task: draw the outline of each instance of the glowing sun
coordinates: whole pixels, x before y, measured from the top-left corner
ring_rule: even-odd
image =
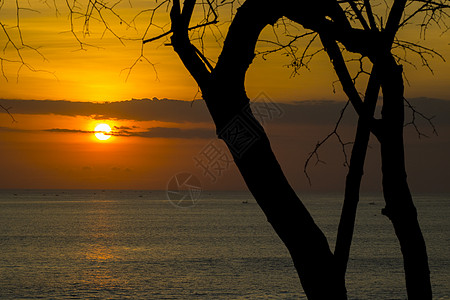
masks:
[[[95,128],[95,134],[96,138],[103,141],[104,140],[108,140],[111,136],[111,135],[107,133],[111,132],[111,127],[108,125],[103,123],[98,125]]]

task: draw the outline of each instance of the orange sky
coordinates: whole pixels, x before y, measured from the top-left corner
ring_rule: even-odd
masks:
[[[104,114],[105,118],[88,114],[70,115],[53,111],[27,112],[16,110],[13,102],[11,110],[17,122],[13,123],[7,114],[0,113],[0,143],[2,171],[0,181],[0,188],[87,188],[164,189],[171,176],[182,171],[194,172],[208,189],[243,189],[244,185],[234,166],[227,167],[227,172],[214,182],[195,165],[194,159],[211,141],[221,145],[221,142],[202,135],[207,129],[213,132],[209,118],[183,121],[163,119],[159,116],[144,116],[140,118]],[[55,10],[42,4],[33,4],[33,8],[41,12],[23,11],[20,21],[24,42],[37,48],[45,56],[45,61],[35,51],[24,49],[22,55],[32,68],[43,71],[33,72],[23,66],[17,76],[20,64],[3,62],[4,77],[0,79],[0,99],[48,100],[63,100],[91,102],[116,101],[156,97],[190,101],[197,95],[197,87],[171,48],[157,42],[145,46],[145,55],[157,69],[144,61],[138,63],[127,78],[127,70],[139,56],[140,41],[124,40],[125,46],[109,33],[101,38],[102,30],[92,22],[91,34],[82,41],[96,46],[83,51],[69,31],[70,25],[64,4],[57,1],[60,15],[55,17]],[[274,102],[291,103],[304,100],[345,100],[338,86],[334,93],[332,83],[336,78],[327,57],[322,54],[317,56],[310,65],[310,71],[303,70],[299,76],[291,77],[291,69],[284,67],[290,60],[276,53],[265,60],[258,56],[249,70],[246,83],[249,96],[252,100],[263,92]],[[317,141],[332,128],[334,118],[327,123],[288,123],[278,120],[266,125],[273,136],[273,144],[295,187],[299,189],[309,189],[303,170],[304,159]],[[434,75],[422,67],[405,66],[409,83],[406,90],[406,97],[425,97],[450,100],[450,70],[448,64],[435,58],[432,62]],[[315,183],[314,188],[334,190],[341,189],[345,173],[340,155],[331,154],[328,168],[320,167],[311,171],[327,180]],[[101,121],[113,126],[128,128],[131,133],[124,136],[114,136],[108,141],[100,142],[89,132]],[[449,57],[448,33],[442,36],[432,29],[427,36],[426,45]],[[135,38],[141,35],[149,18],[145,16],[136,20],[137,31],[111,21],[118,34]],[[15,12],[9,1],[0,11],[0,21],[10,27],[15,25]],[[133,7],[120,8],[121,15],[128,19],[144,6],[145,1],[137,1]],[[447,124],[443,124],[444,134],[424,144],[431,145],[442,143],[448,147]],[[208,56],[214,59],[220,50],[218,44],[207,38]],[[367,183],[368,188],[376,189],[379,184],[376,165],[377,154],[371,161],[374,169],[373,181]],[[10,44],[1,56],[17,59]],[[413,172],[426,172],[428,167],[410,163]],[[419,40],[417,32],[405,31],[403,35],[413,41]],[[343,131],[351,138],[353,128],[347,125]],[[167,21],[167,14],[157,15],[162,25]],[[410,177],[420,183],[420,177],[414,173]],[[417,151],[423,144],[414,148],[413,155],[421,155]],[[271,37],[271,28],[264,32],[265,37]],[[12,30],[14,41],[18,41],[17,31]],[[188,138],[177,136],[180,129]],[[5,36],[0,33],[0,40],[4,41]],[[170,107],[163,110],[170,115]],[[429,168],[434,165],[434,160],[429,163]],[[441,168],[448,165],[448,158]]]
[[[156,73],[151,65],[144,61],[138,63],[126,81],[128,69],[140,55],[141,41],[124,40],[124,46],[112,34],[107,33],[102,37],[103,28],[91,20],[90,35],[81,41],[96,47],[86,46],[87,51],[83,51],[71,33],[67,9],[62,1],[57,1],[60,15],[56,16],[54,8],[49,8],[44,4],[33,3],[31,7],[40,12],[22,11],[20,22],[25,43],[39,49],[47,61],[31,50],[23,49],[23,58],[34,68],[46,72],[32,72],[23,67],[17,82],[18,64],[4,62],[4,70],[8,80],[0,79],[1,98],[12,99],[42,99],[88,101],[114,101],[135,98],[150,98],[154,97],[187,100],[194,99],[198,88],[171,48],[163,45],[164,39],[144,46],[145,56],[155,65]],[[339,91],[334,94],[332,83],[336,78],[327,57],[322,53],[317,56],[310,65],[310,70],[302,70],[301,75],[290,79],[292,70],[285,67],[290,61],[283,55],[270,55],[268,61],[258,57],[252,65],[247,76],[247,89],[251,98],[263,90],[279,101],[329,99],[346,99]],[[423,96],[448,99],[450,76],[448,64],[437,58],[431,60],[435,75],[420,66],[422,64],[411,54],[407,57],[418,65],[418,69],[405,65],[410,85],[407,90],[407,96],[413,97]],[[428,32],[424,45],[441,53],[446,57],[450,57],[449,34],[440,35],[441,29],[432,27]],[[145,29],[148,17],[144,15],[136,20],[136,30],[127,28],[124,24],[120,25],[114,18],[110,18],[110,24],[119,36],[125,36],[129,38],[139,38]],[[15,3],[9,1],[0,11],[0,19],[11,28],[16,23],[14,7],[7,7]],[[148,2],[142,1],[134,1],[133,9],[124,4],[118,10],[125,19],[130,19]],[[214,60],[218,57],[219,45],[207,37],[206,42],[207,56]],[[415,26],[398,35],[414,42],[420,41],[420,35]],[[156,17],[157,24],[168,24],[167,14],[163,12]],[[3,57],[17,59],[10,44]],[[264,39],[273,39],[272,29],[268,27],[263,34]],[[81,36],[81,19],[75,23],[75,32]],[[10,29],[11,36],[16,37],[15,42],[19,43],[16,30]],[[157,35],[162,31],[154,29],[147,36]],[[260,42],[260,50],[268,46]],[[312,49],[317,49],[321,46],[317,42]],[[1,40],[6,41],[5,36],[0,33]]]

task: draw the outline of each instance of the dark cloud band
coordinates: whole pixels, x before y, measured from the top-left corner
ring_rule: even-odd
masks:
[[[0,100],[0,104],[10,109],[11,114],[51,114],[69,116],[86,116],[99,120],[110,119],[144,121],[157,121],[177,123],[213,123],[203,100],[185,101],[164,99],[160,100],[154,99],[133,99],[128,101],[108,102],[101,103],[41,100]],[[254,113],[260,116],[277,116],[270,119],[270,122],[303,125],[323,125],[335,123],[345,103],[338,101],[321,101],[299,101],[290,103],[260,102],[252,102],[251,106]],[[433,121],[437,124],[450,124],[450,101],[437,99],[423,98],[416,98],[408,100],[417,110],[428,116],[437,116]],[[350,106],[345,113],[344,124],[356,124],[356,115]],[[177,135],[174,129],[164,129],[167,133]],[[132,130],[136,128],[117,127],[116,130]],[[154,129],[152,134],[156,134],[163,129]]]

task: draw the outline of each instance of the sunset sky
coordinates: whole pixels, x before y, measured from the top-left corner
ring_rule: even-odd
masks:
[[[196,163],[204,148],[212,145],[231,158],[223,143],[215,138],[213,125],[204,103],[200,98],[196,84],[185,69],[171,47],[163,46],[164,39],[144,46],[145,57],[139,60],[142,36],[150,15],[146,13],[135,20],[133,29],[110,15],[108,20],[117,35],[130,37],[122,44],[109,31],[102,36],[102,27],[91,20],[90,35],[82,38],[80,20],[74,20],[75,31],[85,44],[83,49],[71,33],[67,8],[63,2],[56,1],[58,10],[48,3],[24,3],[20,15],[20,26],[24,43],[38,50],[24,48],[21,53],[26,65],[10,61],[19,59],[12,44],[6,44],[5,31],[0,31],[0,40],[3,75],[0,79],[0,104],[10,110],[15,122],[2,110],[0,114],[0,146],[1,160],[0,188],[165,189],[170,178],[179,172],[195,173],[205,189],[245,189],[244,184],[233,164],[226,165],[226,170],[215,178],[207,175]],[[342,190],[346,170],[343,166],[344,157],[334,139],[323,150],[322,155],[327,164],[309,168],[313,186],[309,186],[302,169],[306,158],[317,142],[332,130],[346,99],[338,85],[331,84],[337,79],[325,54],[321,53],[310,64],[310,68],[293,77],[288,58],[282,54],[273,54],[264,59],[258,56],[250,68],[246,82],[248,97],[258,103],[268,103],[278,110],[278,114],[264,121],[275,151],[295,189],[333,191]],[[411,55],[418,69],[405,64],[407,80],[405,95],[426,114],[433,116],[439,135],[434,137],[424,121],[421,128],[431,137],[418,139],[412,127],[406,128],[407,160],[412,191],[449,191],[450,165],[450,66],[437,57],[431,60],[434,75]],[[368,190],[380,190],[379,152],[376,141],[372,139],[364,186]],[[450,59],[449,32],[442,35],[440,29],[431,27],[423,44]],[[20,45],[16,22],[16,11],[12,1],[6,1],[0,9],[0,21],[14,42]],[[124,2],[116,9],[125,20],[131,20],[149,1],[133,1],[133,8]],[[350,108],[340,133],[349,141],[353,138],[355,117]],[[104,122],[112,128],[113,136],[105,141],[98,140],[93,133],[95,126]],[[219,43],[208,37],[205,42],[208,57],[215,59],[220,51]],[[412,28],[404,31],[399,37],[415,42],[421,40],[418,31]],[[164,10],[154,19],[163,25],[168,23],[167,14]],[[162,29],[153,28],[146,37],[158,35]],[[271,28],[264,31],[264,38],[273,38]],[[265,43],[260,43],[258,50],[266,49]],[[128,70],[138,58],[133,70]],[[221,27],[222,35],[226,28]]]

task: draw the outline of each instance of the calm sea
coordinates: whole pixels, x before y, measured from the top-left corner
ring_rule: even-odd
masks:
[[[181,208],[168,201],[165,192],[149,191],[4,190],[0,192],[0,299],[278,299],[292,299],[305,298],[286,249],[275,234],[254,200],[245,192],[203,192],[194,206]],[[397,242],[389,220],[379,213],[384,204],[380,195],[364,196],[359,207],[356,231],[347,275],[349,299],[406,299],[401,258]],[[450,195],[418,195],[415,199],[427,244],[435,299],[450,299]],[[341,196],[330,194],[306,194],[302,198],[333,246],[340,212]]]

